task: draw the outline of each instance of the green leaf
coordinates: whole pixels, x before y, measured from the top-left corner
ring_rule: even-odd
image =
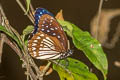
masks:
[[[19,39],[14,35],[9,32],[5,27],[0,25],[0,31],[3,31],[5,33],[18,43],[19,46],[21,46]]]
[[[71,23],[68,22],[68,21],[56,20],[63,26],[64,30],[65,31],[66,31],[69,36],[72,37],[73,37],[72,32],[73,28],[71,24]]]
[[[25,38],[25,36],[29,34],[34,30],[34,26],[30,25],[28,25],[23,31],[22,37],[21,35],[23,41],[25,40],[25,45],[26,43],[27,45],[27,39],[26,41]]]
[[[53,69],[57,71],[59,75],[61,80],[98,80],[96,76],[94,76],[96,75],[90,72],[89,71],[88,67],[86,65],[79,61],[71,58],[67,58],[69,64],[66,66],[64,65],[66,65],[66,61],[64,60],[60,60],[60,63],[58,63],[64,66],[62,67],[57,64],[53,64]]]
[[[23,35],[27,35],[33,31],[34,27],[32,25],[28,25],[23,31]]]
[[[31,0],[26,0],[26,2],[27,10],[25,14],[27,14],[28,13]]]
[[[73,36],[72,37],[73,42],[77,49],[78,48],[80,50],[82,50],[91,62],[92,64],[93,62],[94,66],[102,72],[104,76],[104,79],[106,79],[106,77],[108,70],[108,64],[106,56],[102,48],[100,43],[95,39],[91,37],[91,35],[87,32],[85,32],[81,30],[75,25],[69,22],[65,21],[60,21],[59,19],[59,21],[62,26],[66,26],[67,29],[64,30],[66,31],[68,35],[72,35],[69,37]],[[64,23],[62,22],[69,24],[69,25],[62,24]],[[72,27],[72,29],[70,28]],[[70,30],[71,29],[71,32]]]

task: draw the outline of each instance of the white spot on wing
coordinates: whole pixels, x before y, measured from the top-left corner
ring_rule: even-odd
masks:
[[[54,28],[49,28],[52,30],[54,30]]]
[[[53,22],[52,18],[50,21],[51,22]]]
[[[59,34],[57,37],[60,38]]]
[[[32,50],[36,50],[36,48],[34,47],[32,47]]]
[[[36,51],[33,51],[34,56],[36,53]]]
[[[40,36],[38,36],[37,39],[40,39]]]
[[[42,28],[44,26],[42,23]]]
[[[44,34],[39,35],[42,36],[44,36]]]
[[[47,32],[50,32],[50,30],[47,30]]]
[[[42,48],[39,48],[39,50],[42,50]]]
[[[56,30],[59,28],[55,27]]]
[[[32,46],[36,46],[37,44],[36,43],[32,43]]]
[[[52,16],[51,19],[54,19]]]
[[[36,40],[32,41],[35,42],[39,42]]]
[[[42,12],[39,13],[42,14]]]
[[[43,46],[43,44],[40,44],[40,46]]]
[[[56,35],[56,33],[53,33],[53,35]]]
[[[44,31],[43,27],[41,30]]]

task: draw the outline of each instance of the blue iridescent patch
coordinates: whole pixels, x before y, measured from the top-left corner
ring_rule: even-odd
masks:
[[[37,8],[34,16],[35,22],[35,27],[33,28],[35,28],[33,33],[34,35],[37,31],[39,21],[41,16],[45,14],[47,14],[51,16],[52,16],[54,15],[47,10],[43,8]]]

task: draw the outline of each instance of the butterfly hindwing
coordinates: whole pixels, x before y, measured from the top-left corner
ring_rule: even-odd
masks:
[[[54,43],[54,39],[53,41],[54,37],[48,37],[47,34],[42,33],[44,32],[41,32],[34,34],[34,36],[29,40],[28,45],[28,49],[31,55],[32,56],[38,59],[55,59],[59,57],[60,57],[60,52],[59,54],[60,51],[58,50],[61,50],[61,46],[58,40],[56,38]],[[54,44],[57,42],[59,44]]]

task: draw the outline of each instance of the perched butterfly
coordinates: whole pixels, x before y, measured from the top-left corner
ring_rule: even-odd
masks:
[[[35,23],[34,32],[33,30],[32,34],[29,39],[28,44],[28,50],[31,55],[32,56],[36,58],[37,59],[51,60],[52,59],[61,59],[65,58],[73,53],[72,52],[68,47],[68,43],[69,44],[66,36],[64,32],[62,27],[61,26],[54,17],[53,14],[46,10],[47,9],[41,8],[37,8],[35,12],[34,19],[35,17]]]

